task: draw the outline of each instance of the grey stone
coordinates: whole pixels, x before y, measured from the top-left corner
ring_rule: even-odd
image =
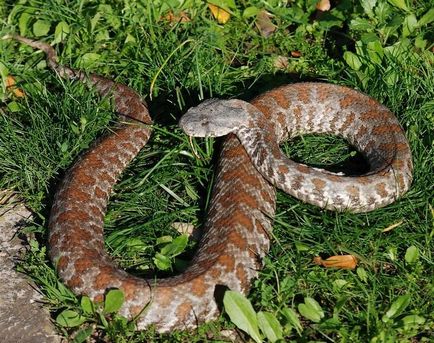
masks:
[[[61,342],[61,338],[57,335],[48,311],[43,305],[43,298],[32,281],[23,274],[16,271],[16,261],[26,248],[26,241],[17,236],[17,232],[31,217],[31,213],[22,203],[18,201],[6,191],[0,191],[0,202],[0,343],[40,343],[48,343]]]

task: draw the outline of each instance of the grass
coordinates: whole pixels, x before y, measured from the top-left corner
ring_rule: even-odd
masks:
[[[419,1],[411,6],[404,1],[361,1],[359,6],[346,1],[322,14],[315,10],[315,1],[277,2],[237,1],[234,8],[230,0],[221,2],[233,14],[227,23],[219,24],[203,1],[107,2],[74,1],[66,5],[58,1],[25,0],[18,2],[7,0],[0,5],[0,36],[12,31],[51,42],[60,37],[62,42],[55,45],[62,63],[114,78],[133,87],[149,101],[152,115],[158,125],[150,143],[128,168],[112,196],[106,218],[106,247],[119,263],[129,271],[142,275],[155,268],[155,257],[169,236],[179,235],[171,226],[174,221],[199,225],[204,219],[211,188],[216,155],[212,142],[198,142],[199,160],[192,153],[187,139],[176,126],[176,119],[190,107],[211,96],[249,98],[275,85],[303,80],[325,80],[359,89],[379,100],[396,113],[406,132],[412,148],[416,175],[411,190],[395,204],[366,214],[333,213],[310,206],[279,192],[272,248],[249,296],[255,310],[273,312],[284,328],[285,341],[358,342],[430,342],[434,334],[434,220],[433,216],[434,134],[434,89],[433,24],[429,1]],[[46,296],[54,318],[65,309],[80,310],[80,301],[58,281],[46,255],[46,225],[53,192],[63,173],[79,153],[115,122],[109,101],[99,98],[82,85],[60,79],[46,67],[43,54],[13,42],[0,41],[0,72],[3,82],[0,91],[0,187],[16,190],[35,213],[35,221],[25,229],[37,233],[38,242],[33,242],[22,268],[37,281]],[[95,317],[85,323],[100,326],[99,339],[122,342],[160,341],[195,342],[223,339],[220,330],[235,327],[224,314],[217,322],[205,325],[192,334],[179,332],[161,336],[151,330],[137,334],[115,320],[108,326]],[[334,138],[308,136],[284,147],[290,156],[315,165],[341,164],[351,159],[352,154],[345,142]],[[325,315],[318,323],[299,315],[302,331],[285,321],[284,310],[290,308],[297,312],[306,297],[315,298]],[[353,254],[361,260],[356,271],[326,269],[312,264],[313,256]],[[246,11],[249,6],[270,11],[276,30],[266,39]],[[5,87],[6,75],[12,75],[26,96],[18,97]],[[184,11],[192,20],[184,23],[167,20],[170,11],[176,15]],[[175,267],[193,254],[194,244],[190,243],[187,251],[176,260]],[[409,303],[393,313],[403,295],[409,295]],[[77,334],[77,330],[58,326],[65,336]],[[413,245],[419,256],[412,260],[408,252]],[[63,38],[56,28],[66,28],[68,32]],[[399,223],[390,231],[383,230]]]

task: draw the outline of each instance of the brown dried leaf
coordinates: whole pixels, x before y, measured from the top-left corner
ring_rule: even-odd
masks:
[[[284,56],[277,56],[274,60],[273,64],[276,69],[280,69],[283,70],[287,68],[288,66],[288,58]]]
[[[241,338],[237,331],[234,329],[231,330],[227,329],[229,330],[224,330],[220,331],[220,336],[226,340],[227,340],[230,342],[240,342],[241,340]]]
[[[16,83],[14,77],[10,75],[9,74],[6,78],[5,83],[6,88],[9,88],[15,86]]]
[[[319,256],[315,257],[314,256],[313,262],[318,265],[328,268],[351,269],[355,269],[357,265],[358,261],[356,257],[352,255],[335,255],[337,256],[332,256],[324,260],[320,257]]]
[[[301,57],[302,53],[300,51],[296,50],[292,51],[291,52],[291,56],[296,58]]]
[[[230,13],[223,9],[217,6],[212,4],[208,4],[208,6],[213,16],[217,21],[217,22],[221,24],[225,24],[230,18]]]
[[[257,15],[255,23],[263,37],[268,37],[276,30],[276,26],[272,23],[271,19],[272,15],[268,12],[266,10],[262,9]]]
[[[316,9],[320,11],[329,11],[331,7],[330,1],[328,0],[320,0],[316,5]]]
[[[163,19],[172,23],[181,23],[190,22],[191,20],[187,13],[184,11],[179,12],[181,13],[174,14],[171,10],[168,14],[163,17]]]
[[[24,97],[25,95],[24,91],[19,88],[18,88],[15,86],[16,82],[14,77],[12,75],[8,75],[6,79],[5,80],[5,85],[8,90],[12,91],[13,94],[17,97]]]

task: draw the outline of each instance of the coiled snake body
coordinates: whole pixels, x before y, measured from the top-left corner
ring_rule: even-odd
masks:
[[[124,169],[147,142],[151,133],[151,121],[146,106],[135,92],[127,87],[96,75],[87,75],[58,64],[54,51],[49,45],[17,36],[11,37],[46,52],[49,65],[63,77],[75,78],[92,84],[100,94],[113,96],[116,111],[126,119],[78,159],[67,172],[56,193],[49,222],[49,236],[50,256],[65,284],[77,294],[85,294],[100,302],[108,289],[119,288],[124,292],[126,300],[119,314],[136,319],[139,330],[153,324],[159,332],[193,328],[200,323],[214,319],[220,313],[216,299],[221,299],[221,291],[227,288],[246,293],[261,264],[262,257],[268,252],[275,206],[274,184],[302,200],[322,207],[339,210],[367,211],[389,204],[408,189],[412,178],[412,166],[410,150],[401,127],[389,110],[363,94],[347,88],[322,83],[302,83],[280,87],[258,97],[249,104],[238,100],[210,100],[190,110],[180,124],[187,133],[202,136],[232,133],[224,141],[211,203],[198,250],[189,267],[181,275],[159,280],[145,280],[130,275],[116,266],[104,250],[103,233],[103,220],[112,187]],[[365,175],[354,177],[339,175],[292,162],[282,155],[278,147],[278,142],[305,133],[330,133],[343,136],[365,155],[370,165],[370,171]],[[221,133],[220,126],[227,127]]]

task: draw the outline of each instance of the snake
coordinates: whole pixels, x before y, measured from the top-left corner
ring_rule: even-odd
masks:
[[[356,212],[370,211],[391,203],[404,194],[409,188],[412,181],[412,160],[410,148],[402,128],[397,119],[386,107],[359,91],[333,84],[309,82],[284,85],[261,94],[249,102],[236,99],[209,99],[189,109],[180,121],[180,125],[189,136],[224,136],[222,144],[210,203],[197,250],[188,267],[178,275],[160,279],[145,279],[134,276],[119,268],[104,249],[103,221],[112,189],[126,167],[147,143],[151,135],[152,123],[146,104],[136,92],[129,87],[98,75],[87,73],[59,64],[56,53],[49,44],[16,35],[8,36],[47,54],[47,65],[61,77],[81,81],[92,87],[102,96],[111,97],[115,110],[121,118],[108,134],[99,137],[89,149],[80,155],[66,172],[55,193],[48,224],[49,234],[48,242],[50,258],[61,280],[77,295],[86,295],[96,302],[102,302],[109,289],[120,289],[126,298],[118,314],[135,321],[137,330],[144,330],[151,326],[161,333],[177,330],[190,330],[202,323],[216,319],[221,312],[223,296],[228,289],[247,294],[253,279],[257,278],[265,256],[269,250],[274,216],[276,209],[276,186],[304,202],[332,210]],[[311,133],[340,135],[364,155],[370,169],[362,175],[343,175],[292,161],[281,152],[279,144],[298,136]]]

